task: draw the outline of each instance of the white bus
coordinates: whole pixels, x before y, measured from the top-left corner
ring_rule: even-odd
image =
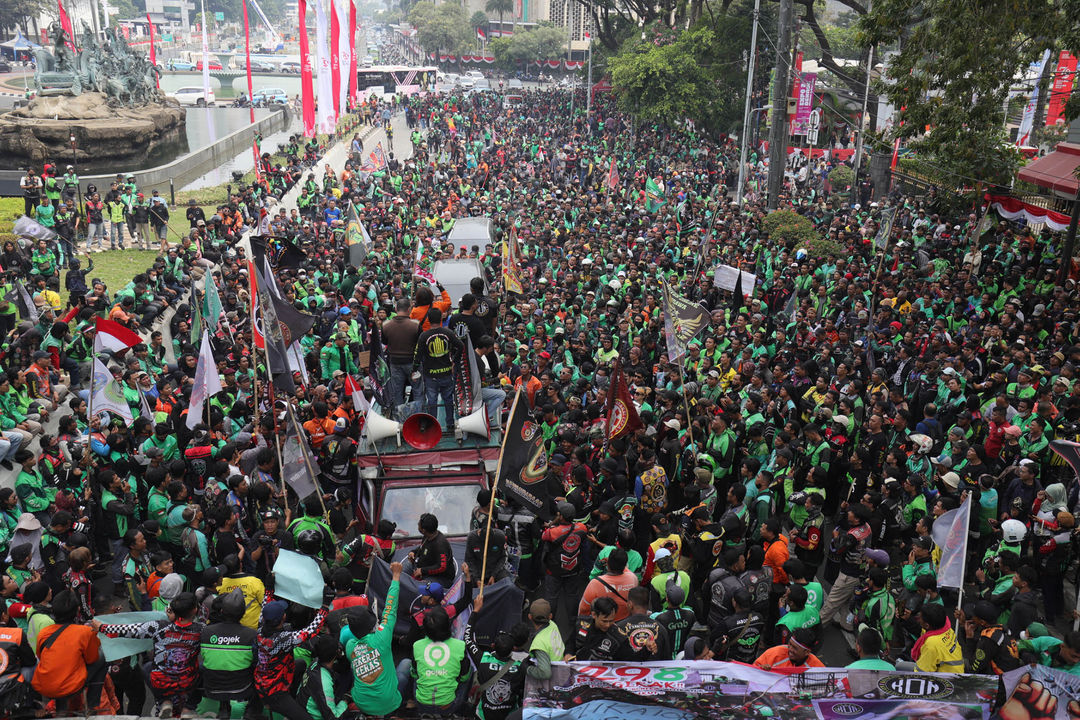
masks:
[[[372,94],[387,95],[394,94],[407,95],[435,91],[438,69],[434,66],[378,65],[368,67],[362,67],[357,69],[357,88],[361,98],[366,98]]]

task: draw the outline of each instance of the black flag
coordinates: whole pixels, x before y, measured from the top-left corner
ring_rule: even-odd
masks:
[[[258,299],[258,305],[262,315],[262,329],[269,368],[269,373],[273,379],[274,386],[287,393],[294,394],[296,389],[287,355],[287,345],[283,334],[289,326],[283,326],[277,317],[275,299],[270,289],[270,283],[275,282],[273,278],[266,278],[257,265],[253,267],[256,275],[255,282]]]
[[[503,439],[496,480],[496,489],[501,488],[505,494],[542,519],[547,520],[551,519],[546,481],[548,460],[540,427],[533,421],[528,402],[523,398],[519,387],[514,400]]]
[[[742,310],[745,305],[742,284],[742,274],[741,267],[737,268],[737,277],[733,292],[731,317],[733,318]]]

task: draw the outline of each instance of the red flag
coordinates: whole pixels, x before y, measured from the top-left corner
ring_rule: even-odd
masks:
[[[898,162],[898,155],[900,144],[900,139],[901,138],[897,137],[894,144],[894,151],[891,160],[890,169],[895,170]]]
[[[611,379],[606,410],[606,436],[608,442],[633,432],[644,426],[633,403],[629,390],[628,384],[620,364],[616,363]]]
[[[149,14],[147,13],[149,40],[149,57],[151,65],[156,65],[156,53],[154,41],[154,26]],[[155,83],[156,87],[160,87],[159,77],[155,74]]]
[[[357,96],[357,65],[358,67],[356,48],[357,23],[355,2],[350,0],[350,4],[349,21],[350,25],[349,34],[349,55],[350,61],[348,85],[348,96],[355,104]]]
[[[66,43],[73,52],[77,52],[74,43],[75,36],[73,26],[69,15],[60,0],[58,0],[59,16],[61,26],[67,37]]]
[[[252,75],[250,57],[250,44],[248,10],[247,2],[242,2],[244,27],[245,41],[246,75],[248,91],[249,105],[249,115],[251,124],[255,122]],[[259,148],[257,138],[253,143],[254,165],[256,178],[261,180]]]
[[[298,6],[299,26],[299,37],[301,72],[302,113],[304,133],[305,137],[315,137],[315,112],[312,69],[309,53],[309,43],[306,25],[306,18],[307,4],[306,0],[299,0]]]
[[[333,114],[335,122],[340,115],[340,95],[341,83],[340,50],[340,21],[334,4],[334,0],[330,0],[330,44],[331,66],[331,77],[333,97]]]

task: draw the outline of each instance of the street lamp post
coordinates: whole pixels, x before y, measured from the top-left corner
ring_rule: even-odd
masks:
[[[76,135],[72,132],[69,138],[72,150],[73,164],[74,171],[77,178],[79,177],[79,169],[77,164],[76,141]],[[81,182],[76,182],[78,208],[77,208],[79,217],[83,217],[83,197],[81,191]]]
[[[756,59],[756,48],[758,25],[760,10],[760,0],[755,0],[753,15],[752,35],[748,61],[748,72],[745,101],[744,120],[740,141],[740,160],[738,176],[738,184],[736,191],[738,206],[741,211],[743,202],[745,176],[750,127],[753,113],[751,109]]]

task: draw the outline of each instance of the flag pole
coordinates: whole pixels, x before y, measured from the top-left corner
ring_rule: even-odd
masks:
[[[491,489],[491,496],[489,502],[487,519],[484,539],[481,571],[479,583],[479,597],[482,598],[486,579],[486,570],[488,554],[488,550],[496,491],[500,477],[505,445],[508,434],[504,428],[496,470],[494,482]],[[509,420],[513,418],[516,408],[521,396],[521,390],[520,385],[516,391],[508,418],[507,427],[510,423]]]

